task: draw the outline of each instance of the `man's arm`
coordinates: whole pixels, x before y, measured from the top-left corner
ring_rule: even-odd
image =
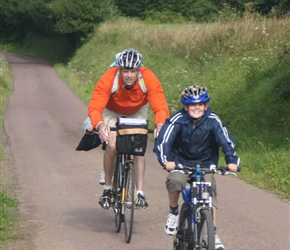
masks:
[[[143,68],[141,72],[143,78],[146,85],[147,93],[147,99],[151,107],[154,114],[154,122],[155,126],[164,124],[165,120],[169,117],[170,114],[168,106],[162,86],[160,82],[155,75],[151,70],[147,68]]]
[[[104,73],[98,81],[93,91],[92,97],[89,104],[88,109],[88,114],[92,122],[93,127],[97,129],[97,128],[103,120],[102,113],[108,102],[111,96],[111,91],[115,75],[116,68],[111,68]]]

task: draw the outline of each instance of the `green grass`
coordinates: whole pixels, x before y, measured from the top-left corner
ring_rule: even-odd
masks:
[[[5,240],[18,237],[18,234],[14,232],[13,228],[14,222],[17,217],[13,209],[18,206],[18,202],[14,199],[8,196],[3,189],[4,184],[2,180],[2,163],[4,159],[4,152],[2,142],[0,145],[0,160],[1,164],[0,169],[1,174],[0,179],[0,185],[1,183],[0,190],[0,244],[2,244]],[[3,113],[5,109],[6,104],[11,92],[12,86],[12,79],[10,67],[5,58],[0,56],[0,87],[1,97],[0,101],[1,105],[0,115],[1,133],[2,135],[3,131]]]
[[[0,229],[0,245],[7,241],[9,239],[18,239],[21,235],[14,230],[14,224],[17,219],[17,214],[13,209],[19,205],[19,203],[14,199],[10,197],[2,190],[0,190],[0,202],[1,206],[0,211],[0,222],[1,220]]]

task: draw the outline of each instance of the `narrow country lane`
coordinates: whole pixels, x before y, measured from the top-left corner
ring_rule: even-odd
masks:
[[[5,249],[54,250],[105,250],[109,249],[136,250],[172,250],[172,238],[164,233],[163,229],[168,211],[167,195],[164,182],[167,174],[159,165],[152,151],[153,143],[149,142],[146,159],[147,163],[145,183],[145,193],[150,203],[148,209],[136,211],[133,235],[130,244],[125,243],[123,230],[119,233],[115,232],[113,210],[103,211],[97,202],[103,188],[98,183],[98,175],[102,165],[102,152],[101,148],[86,152],[74,151],[83,134],[81,126],[87,114],[87,108],[64,82],[58,76],[49,62],[32,57],[2,52],[12,67],[13,79],[13,91],[4,115],[5,149],[8,159],[4,162],[3,178],[7,187],[21,203],[19,211],[21,216],[20,224],[27,237],[5,247]],[[290,209],[289,202],[280,200],[277,196],[248,184],[235,177],[217,177],[219,197],[218,232],[227,250],[290,250]]]

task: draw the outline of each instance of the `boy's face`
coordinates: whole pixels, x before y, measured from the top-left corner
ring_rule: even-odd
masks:
[[[192,118],[199,119],[203,116],[208,107],[207,104],[203,103],[194,103],[196,104],[184,105],[184,108]]]
[[[126,88],[130,88],[134,85],[138,78],[138,71],[137,69],[133,70],[127,69],[120,69],[120,71],[123,82],[124,83]]]

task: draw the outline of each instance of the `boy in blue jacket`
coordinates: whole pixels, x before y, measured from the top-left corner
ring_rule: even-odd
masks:
[[[174,170],[178,163],[187,166],[192,166],[197,162],[202,162],[202,167],[208,167],[213,164],[217,166],[219,157],[219,147],[221,147],[225,156],[225,160],[231,172],[236,172],[240,163],[240,159],[236,155],[233,139],[230,134],[217,115],[212,112],[208,105],[210,97],[206,88],[196,85],[185,88],[181,93],[180,100],[184,107],[167,119],[160,132],[155,142],[154,152],[156,153],[159,162],[169,173],[166,182],[166,187],[168,191],[170,211],[165,227],[165,232],[170,235],[175,235],[177,231],[178,213],[178,203],[180,192],[184,189],[187,182],[187,175],[179,171],[169,172]],[[216,211],[217,207],[216,190],[216,186],[213,174],[207,174],[204,178],[212,183],[213,195],[213,216],[215,229],[216,231]],[[215,242],[215,249],[225,249],[216,233]]]

